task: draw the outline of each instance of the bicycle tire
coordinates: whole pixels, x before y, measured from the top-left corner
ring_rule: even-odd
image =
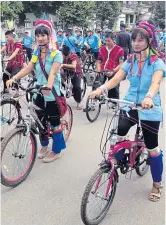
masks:
[[[84,97],[85,96],[87,87],[86,78],[83,76],[82,80],[83,78],[83,86],[84,88],[80,91],[82,92],[81,99],[81,101]]]
[[[34,165],[36,159],[37,151],[37,142],[35,136],[33,132],[30,132],[30,136],[33,144],[34,149],[32,151],[32,159],[30,164],[28,168],[25,173],[16,180],[14,180],[12,181],[6,178],[5,177],[2,172],[2,168],[1,171],[1,184],[7,187],[15,187],[22,183],[27,178],[31,171]],[[6,146],[15,135],[21,132],[22,133],[24,132],[24,128],[13,128],[15,129],[11,130],[3,140],[1,146],[1,161],[3,156],[5,149]]]
[[[71,133],[72,128],[73,124],[73,114],[72,109],[68,104],[67,107],[68,112],[69,110],[70,118],[70,123],[69,130],[67,136],[64,135],[65,142],[67,142],[68,139]],[[63,116],[62,119],[60,120],[63,120]],[[65,118],[65,115],[64,116]],[[63,124],[62,125],[63,127]]]
[[[88,72],[91,64],[89,60],[88,62],[89,56],[87,55],[83,64],[83,72],[86,73]],[[85,69],[85,67],[86,66],[89,68]]]
[[[86,208],[87,210],[87,203],[89,203],[88,199],[94,184],[95,184],[96,180],[101,176],[103,175],[101,174],[107,173],[111,170],[107,168],[100,168],[95,172],[89,181],[87,185],[83,194],[82,200],[81,203],[81,218],[84,224],[87,225],[97,225],[103,220],[107,213],[110,208],[113,201],[116,193],[117,183],[118,182],[117,178],[116,173],[114,174],[113,185],[113,186],[110,197],[109,196],[108,202],[100,214],[101,215],[96,216],[96,219],[94,220],[90,220],[87,215]]]
[[[86,116],[89,122],[90,120],[91,123],[96,121],[100,113],[101,109],[101,105],[100,103],[97,111],[97,113],[94,119],[91,118],[89,112],[90,112],[89,109],[89,102],[92,100],[88,98],[86,104]]]
[[[15,117],[17,117],[17,121],[16,124],[20,123],[20,122],[22,118],[20,107],[21,109],[21,107],[18,101],[15,100],[10,98],[9,99],[5,98],[6,99],[2,99],[0,103],[0,105],[1,107],[5,105],[6,104],[10,104],[14,106],[16,111],[17,116]],[[3,139],[2,135],[2,131],[1,134],[1,141]],[[10,125],[13,123],[8,123],[10,127]],[[13,120],[14,122],[13,117],[11,121],[13,122]],[[2,109],[1,111],[1,116],[2,114]]]

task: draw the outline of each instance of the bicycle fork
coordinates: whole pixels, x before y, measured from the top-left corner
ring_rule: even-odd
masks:
[[[105,168],[103,167],[107,168],[108,166],[109,171],[109,177],[108,182],[105,193],[104,197],[102,196],[98,193],[97,192],[97,191],[100,186],[100,185],[102,178],[103,175],[102,175],[99,177],[98,178],[95,188],[94,192],[92,193],[94,194],[98,197],[102,198],[100,199],[108,200],[108,196],[110,191],[110,188],[112,183],[115,178],[116,169],[115,168],[113,164],[112,164],[110,168],[110,164],[108,165],[108,163],[104,164],[106,163],[102,164],[101,163],[101,168]]]

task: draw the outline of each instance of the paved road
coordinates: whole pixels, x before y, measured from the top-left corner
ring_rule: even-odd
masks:
[[[72,133],[67,145],[67,148],[64,153],[62,158],[50,164],[43,164],[38,158],[30,175],[26,181],[15,189],[9,189],[2,186],[2,225],[81,225],[83,224],[80,217],[80,204],[83,191],[90,177],[98,167],[98,165],[102,158],[99,148],[100,139],[103,129],[106,115],[104,106],[98,119],[95,123],[91,124],[88,122],[84,113],[73,109],[74,115],[74,123]],[[139,177],[133,172],[131,180],[127,180],[122,174],[120,177],[120,181],[113,204],[107,216],[101,225],[134,225],[143,225],[147,224],[156,225],[164,225],[164,196],[159,203],[152,203],[147,199],[152,183],[150,173],[149,173],[142,178]],[[160,145],[164,150],[164,126],[160,131]],[[122,96],[127,89],[128,85],[127,81],[125,81],[121,84]],[[161,88],[162,96],[162,100],[164,103],[164,89],[165,81],[164,81]],[[75,105],[73,100],[70,100],[70,104],[74,109]]]

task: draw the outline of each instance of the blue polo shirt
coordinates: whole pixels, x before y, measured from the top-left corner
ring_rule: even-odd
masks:
[[[58,35],[57,38],[57,43],[60,49],[60,47],[61,47],[64,40],[64,36],[62,35]]]
[[[75,53],[76,51],[76,47],[77,49],[76,45],[77,41],[76,37],[72,36],[68,36],[64,38],[64,44],[70,48],[71,52]]]
[[[77,39],[77,43],[81,45],[76,48],[76,52],[81,52],[81,48],[83,47],[83,36],[77,36],[76,39]]]
[[[31,49],[32,47],[32,43],[35,41],[34,38],[27,36],[23,38],[22,42],[24,46]]]
[[[99,37],[97,35],[93,35],[91,36],[86,38],[85,41],[91,48],[92,50],[92,52],[99,52]]]
[[[162,70],[164,75],[165,70],[165,66],[162,60],[158,59],[151,64],[150,63],[150,59],[151,55],[146,61],[143,67],[142,72],[140,76],[138,76],[138,70],[139,70],[138,66],[138,62],[136,58],[135,58],[132,69],[131,74],[129,73],[131,65],[132,64],[127,61],[122,64],[121,70],[122,68],[127,74],[127,78],[130,82],[130,86],[124,98],[124,100],[126,100],[132,102],[142,103],[145,97],[148,92],[151,85],[152,80],[154,72],[157,71]],[[139,118],[142,120],[151,121],[162,121],[163,117],[163,115],[161,105],[160,92],[158,92],[154,98],[153,99],[153,100],[155,107],[154,109],[150,109],[141,111],[138,111]],[[125,106],[127,107],[123,108],[124,110],[129,111],[129,107]]]

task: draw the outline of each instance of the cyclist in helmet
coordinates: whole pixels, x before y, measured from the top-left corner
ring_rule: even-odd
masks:
[[[61,29],[59,29],[57,33],[57,44],[60,50],[62,47],[62,46],[64,39],[63,30]]]
[[[76,29],[76,34],[77,44],[76,53],[78,56],[78,57],[82,56],[80,55],[81,53],[81,49],[83,45],[83,40],[82,31],[78,29],[77,31]]]
[[[99,48],[99,38],[96,34],[95,36],[91,30],[88,30],[87,33],[87,37],[84,43],[84,44],[87,48],[87,49],[92,51],[94,54],[95,59],[97,60],[98,56]]]
[[[76,51],[77,46],[78,42],[76,38],[73,33],[73,29],[72,28],[68,28],[70,29],[67,29],[66,35],[64,39],[63,45],[68,46],[69,47],[71,52],[75,53]]]

